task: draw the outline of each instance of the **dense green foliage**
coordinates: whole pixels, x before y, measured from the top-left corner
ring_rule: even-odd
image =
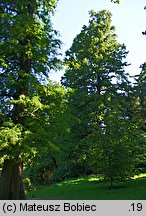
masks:
[[[135,83],[130,83],[129,74],[124,71],[128,64],[126,60],[128,52],[125,45],[118,42],[115,28],[112,24],[112,15],[109,11],[103,10],[98,12],[90,11],[89,25],[84,25],[81,31],[74,39],[71,47],[66,52],[63,64],[60,59],[61,42],[58,38],[58,32],[52,28],[51,17],[55,10],[58,0],[1,0],[0,5],[0,116],[0,166],[2,170],[0,181],[0,199],[24,199],[23,176],[23,167],[26,187],[32,189],[35,183],[46,184],[71,178],[93,174],[100,175],[105,180],[110,181],[111,186],[118,181],[124,181],[134,176],[135,172],[146,170],[146,63],[141,65],[141,73],[135,77]],[[60,84],[50,81],[48,73],[60,69],[64,63],[65,72]],[[111,2],[120,3],[119,0],[111,0]]]
[[[65,120],[64,112],[66,111],[67,101],[67,97],[65,89],[58,84],[50,81],[48,86],[44,86],[44,91],[40,92],[40,96],[43,102],[44,106],[45,113],[40,112],[38,116],[41,122],[39,123],[37,117],[35,122],[34,120],[32,125],[33,131],[32,133],[33,139],[38,139],[38,146],[36,154],[34,159],[29,164],[25,172],[30,178],[32,182],[37,182],[41,183],[46,184],[50,183],[52,175],[54,171],[58,166],[58,160],[63,143],[63,138],[66,133],[67,129],[67,120]],[[42,144],[40,147],[40,143]],[[45,95],[44,93],[45,90]],[[43,161],[42,159],[43,156]]]
[[[115,27],[111,25],[111,13],[107,11],[101,11],[97,13],[91,10],[90,15],[89,25],[82,28],[81,33],[76,36],[70,49],[66,53],[65,63],[67,67],[66,72],[62,80],[63,85],[72,89],[69,98],[69,105],[72,116],[72,120],[70,126],[70,135],[68,138],[69,146],[68,144],[66,159],[74,164],[76,170],[80,172],[87,173],[92,171],[104,174],[106,178],[112,182],[117,180],[121,180],[134,174],[134,167],[137,157],[140,152],[138,149],[141,148],[138,141],[139,137],[137,130],[137,124],[133,125],[133,120],[128,113],[131,103],[132,87],[128,78],[128,74],[125,73],[124,67],[128,65],[125,60],[127,53],[125,45],[118,43],[116,39]]]
[[[0,121],[1,125],[0,142],[0,154],[4,161],[1,183],[0,197],[4,199],[15,199],[24,198],[23,192],[22,177],[23,164],[28,162],[39,150],[44,144],[44,148],[51,148],[52,143],[49,138],[50,134],[46,130],[49,123],[49,117],[47,104],[44,101],[47,89],[48,75],[51,70],[55,70],[60,67],[58,56],[61,43],[57,38],[57,31],[53,30],[51,23],[50,17],[54,10],[57,1],[53,0],[44,1],[46,0],[37,1],[39,0],[20,0],[14,1],[8,0],[0,2],[0,75]],[[5,184],[9,174],[9,183]],[[13,175],[15,169],[17,172],[16,176]]]
[[[38,113],[43,112],[45,116],[44,105],[40,93],[45,95],[45,90],[42,84],[47,81],[49,71],[56,68],[58,63],[57,56],[57,50],[60,46],[60,42],[55,37],[56,32],[52,29],[49,16],[55,5],[55,1],[16,1],[16,3],[12,3],[11,1],[2,1],[0,5],[1,9],[1,25],[4,27],[0,29],[1,41],[0,56],[1,54],[0,91],[0,101],[1,127],[1,139],[3,144],[1,147],[1,151],[5,156],[5,151],[7,151],[7,156],[11,157],[15,155],[23,157],[25,153],[29,152],[30,153],[33,146],[30,146],[30,142],[27,140],[30,135],[30,128],[33,121],[37,121],[40,128],[39,122],[42,125],[44,115],[41,120]],[[11,142],[7,142],[8,139]],[[8,134],[8,137],[5,135]]]

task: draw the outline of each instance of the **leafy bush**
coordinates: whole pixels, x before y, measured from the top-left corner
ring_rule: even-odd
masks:
[[[91,170],[87,171],[89,170],[85,170],[85,167],[79,164],[73,163],[67,163],[66,165],[62,166],[53,173],[52,178],[51,178],[53,183],[55,182],[59,182],[67,179],[79,177],[87,174],[91,174]]]
[[[28,167],[27,168],[25,171],[25,176],[29,178],[33,184],[41,184],[46,185],[51,184],[51,178],[56,167],[55,166],[54,161],[50,158],[44,157],[42,161],[42,157],[40,158],[36,158],[33,163],[34,164],[32,164]]]

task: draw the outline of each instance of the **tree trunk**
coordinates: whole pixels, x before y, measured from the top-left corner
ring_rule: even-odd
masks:
[[[21,200],[25,199],[25,196],[23,184],[23,167],[22,163],[19,162],[13,159],[8,159],[4,161],[4,162],[1,179],[0,180],[0,200]]]
[[[112,190],[113,186],[113,170],[111,160],[111,155],[109,152],[109,159],[108,157],[109,161],[109,173],[110,187]]]
[[[113,189],[113,178],[111,176],[110,181],[110,188]]]

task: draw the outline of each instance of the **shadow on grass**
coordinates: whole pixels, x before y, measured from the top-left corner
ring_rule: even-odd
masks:
[[[97,177],[85,177],[87,178],[82,178],[74,179],[66,181],[49,186],[42,186],[38,187],[36,191],[29,192],[27,196],[29,200],[33,197],[41,199],[56,200],[109,200],[145,200],[146,198],[146,177],[145,177],[138,179],[134,179],[123,182],[115,183],[114,187],[112,188],[110,187],[110,183],[108,182],[102,181],[101,178]]]
[[[109,190],[114,190],[115,188],[115,190],[128,188],[130,186],[124,185],[120,185],[118,186],[111,186],[113,187],[109,186],[103,188]]]

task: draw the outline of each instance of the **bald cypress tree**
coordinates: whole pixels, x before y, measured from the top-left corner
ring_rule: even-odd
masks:
[[[62,81],[63,85],[72,89],[71,90],[69,100],[70,111],[72,115],[72,119],[70,122],[70,133],[68,149],[66,152],[72,162],[78,166],[83,165],[85,170],[92,164],[96,164],[98,172],[102,173],[112,182],[118,177],[119,179],[127,175],[131,166],[128,166],[130,158],[134,158],[128,153],[130,148],[131,150],[130,142],[133,132],[127,128],[130,123],[130,120],[127,111],[129,104],[131,92],[131,86],[128,75],[125,71],[125,67],[129,65],[125,60],[127,53],[125,45],[118,43],[116,34],[115,33],[115,27],[112,25],[111,12],[104,10],[98,12],[90,11],[90,15],[89,24],[86,26],[84,25],[80,33],[74,38],[72,46],[66,53],[65,61],[66,67],[66,71]],[[121,152],[123,151],[124,157],[119,157],[118,153],[120,148],[121,145]]]
[[[40,118],[36,113],[42,106],[42,102],[39,96],[43,84],[47,81],[50,70],[58,67],[57,51],[60,46],[60,41],[56,39],[57,32],[52,27],[50,17],[56,6],[56,0],[14,0],[1,0],[0,3],[0,122],[1,126],[0,139],[0,152],[3,162],[3,166],[0,189],[0,199],[24,199],[25,197],[23,185],[23,164],[35,148],[36,147],[35,140],[29,137],[34,132],[30,130],[33,121],[39,122]],[[39,131],[43,131],[42,126]]]
[[[90,130],[95,122],[101,125],[102,123],[102,117],[108,109],[111,100],[117,97],[122,97],[122,95],[126,94],[125,90],[129,83],[127,75],[124,67],[128,65],[126,61],[123,60],[126,58],[127,53],[125,45],[117,42],[115,31],[115,27],[111,25],[111,12],[103,10],[97,13],[93,11],[90,11],[90,16],[89,25],[83,27],[80,33],[76,36],[70,49],[66,53],[65,64],[67,65],[65,74],[62,80],[63,85],[69,87],[73,90],[71,95],[70,102],[74,112],[75,116],[83,122],[81,136],[87,135]]]

